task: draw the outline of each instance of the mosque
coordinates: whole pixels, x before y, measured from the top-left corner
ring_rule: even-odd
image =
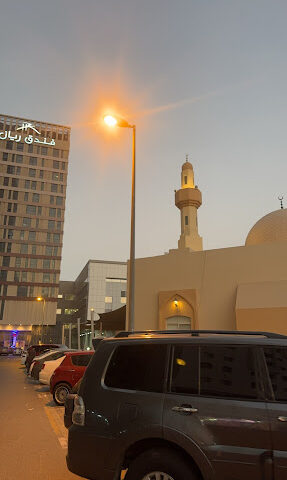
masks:
[[[209,250],[203,250],[202,239],[198,232],[197,211],[202,202],[202,194],[194,182],[193,166],[187,161],[182,165],[181,180],[181,188],[175,192],[175,205],[179,208],[181,216],[181,232],[177,249],[171,250],[166,254],[153,257],[136,259],[135,270],[135,329],[225,329],[230,330],[267,331],[287,334],[287,209],[282,208],[266,215],[255,224],[248,234],[244,246]]]

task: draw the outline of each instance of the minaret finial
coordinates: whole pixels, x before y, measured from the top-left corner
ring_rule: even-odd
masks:
[[[280,206],[282,210],[284,208],[283,204],[283,200],[284,196],[282,195],[280,196],[278,196],[278,200],[280,201]]]
[[[189,161],[188,156],[189,158],[189,154],[184,155],[186,156],[186,162],[188,162]]]

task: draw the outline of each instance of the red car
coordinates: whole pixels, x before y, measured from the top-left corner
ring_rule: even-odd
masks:
[[[51,377],[50,382],[50,392],[52,393],[55,403],[59,405],[64,405],[67,396],[71,391],[73,387],[82,377],[93,355],[93,352],[87,351],[79,351],[75,352],[67,352],[63,358],[63,360],[60,365],[56,369]]]

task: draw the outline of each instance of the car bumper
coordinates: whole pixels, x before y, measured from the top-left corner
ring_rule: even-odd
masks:
[[[69,428],[68,441],[68,453],[66,459],[68,469],[75,474],[91,480],[117,480],[119,473],[114,470],[109,470],[105,464],[106,451],[111,452],[111,445],[107,446],[106,442],[110,443],[110,441],[102,437],[100,438],[96,436],[84,427],[73,425]]]

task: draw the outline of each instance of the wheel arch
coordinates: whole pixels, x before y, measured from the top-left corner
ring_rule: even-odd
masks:
[[[165,439],[154,437],[156,438],[148,438],[137,441],[128,447],[124,454],[124,457],[122,463],[122,469],[127,469],[132,461],[139,455],[146,451],[161,447],[162,448],[168,448],[175,451],[179,454],[184,457],[187,462],[193,468],[197,475],[199,480],[205,480],[205,479],[201,470],[196,462],[193,457],[188,454],[186,450],[177,444]]]

